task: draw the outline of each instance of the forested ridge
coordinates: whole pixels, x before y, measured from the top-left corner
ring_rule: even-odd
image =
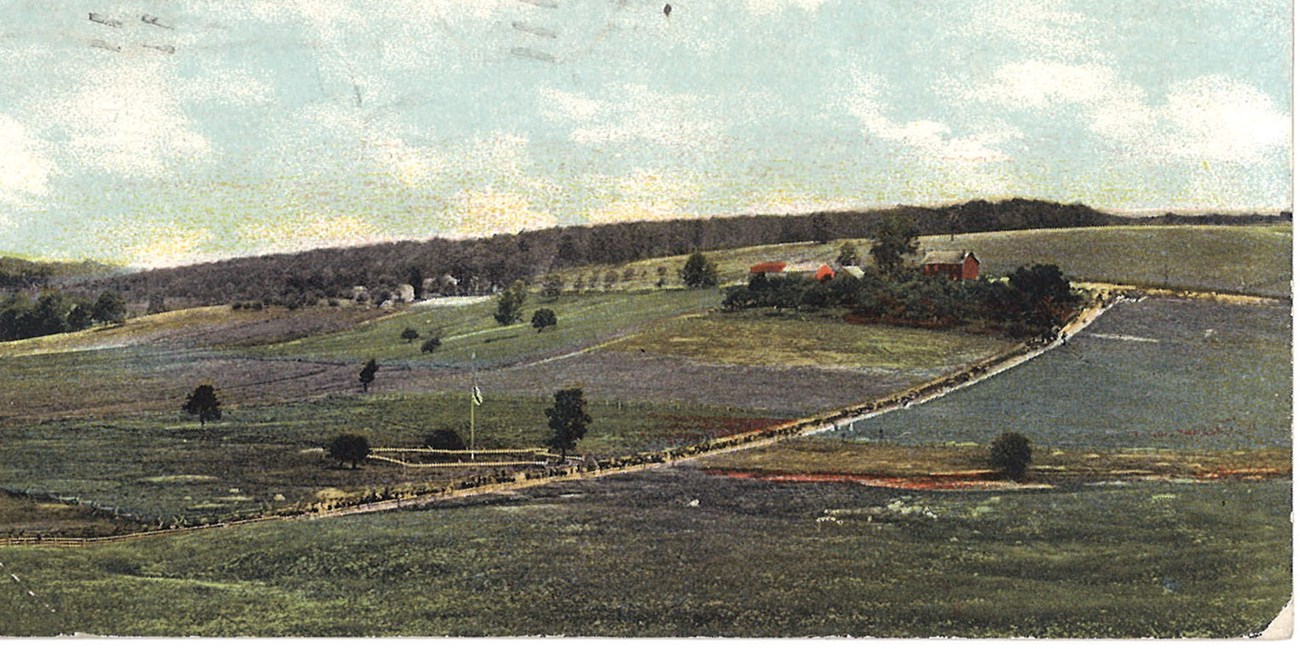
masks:
[[[416,279],[448,274],[461,280],[460,291],[482,292],[554,270],[589,265],[615,265],[641,259],[703,251],[792,242],[868,237],[873,224],[893,214],[912,219],[920,235],[930,234],[1151,223],[1238,223],[1289,220],[1291,214],[1238,216],[1212,215],[1132,218],[1103,213],[1083,205],[1021,199],[992,202],[980,200],[944,207],[901,207],[864,211],[822,212],[803,215],[756,215],[561,227],[467,240],[438,238],[250,257],[68,282],[63,288],[91,295],[110,288],[134,304],[162,296],[175,305],[219,304],[245,300],[290,301],[349,296],[353,286],[390,287]]]

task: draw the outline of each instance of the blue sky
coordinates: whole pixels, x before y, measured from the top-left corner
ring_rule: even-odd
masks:
[[[1291,206],[1291,6],[1277,0],[977,0],[917,2],[910,0],[677,0],[666,17],[661,0],[394,0],[358,2],[303,0],[0,1],[0,251],[50,258],[95,258],[154,267],[238,255],[397,239],[478,235],[566,224],[761,212],[772,213],[1028,196],[1125,211],[1275,210]]]

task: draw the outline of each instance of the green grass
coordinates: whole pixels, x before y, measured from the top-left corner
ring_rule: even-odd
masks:
[[[779,484],[719,478],[679,468],[550,487],[423,511],[259,525],[82,549],[11,548],[4,551],[4,566],[24,581],[0,584],[0,635],[106,634],[119,635],[337,635],[824,636],[1232,637],[1260,631],[1290,597],[1290,481],[1202,484],[1158,483],[1046,493],[908,493],[843,485]],[[902,513],[887,523],[871,522],[862,513],[883,506]]]
[[[454,393],[405,393],[341,396],[302,403],[230,408],[221,421],[200,427],[177,412],[106,418],[86,418],[0,427],[0,448],[4,448],[6,462],[0,463],[0,487],[77,497],[82,501],[156,519],[184,518],[190,521],[237,513],[246,514],[319,499],[319,492],[329,489],[354,490],[417,483],[443,484],[470,470],[406,469],[374,461],[361,471],[339,471],[318,449],[334,435],[345,432],[365,434],[375,447],[421,446],[424,434],[444,425],[455,427],[468,439],[468,392]],[[605,401],[591,400],[588,412],[594,417],[587,436],[578,445],[578,454],[620,454],[687,443],[774,423],[768,415],[723,407]],[[528,448],[544,446],[548,433],[544,409],[552,403],[549,397],[489,394],[476,414],[475,441],[478,448]]]
[[[957,235],[951,242],[947,237],[926,239],[926,246],[975,250],[982,261],[982,271],[1004,276],[1021,264],[1042,263],[1055,264],[1074,279],[1185,289],[1214,290],[1249,293],[1275,297],[1291,296],[1292,227],[1288,224],[1261,226],[1133,226]]]
[[[1117,306],[1065,346],[987,380],[934,401],[860,422],[853,433],[845,429],[828,435],[899,442],[970,442],[985,444],[1001,432],[1019,431],[1038,445],[1068,447],[1250,448],[1291,446],[1292,371],[1290,310],[1284,307],[1236,306],[1194,301],[1150,300]]]
[[[494,299],[464,306],[427,308],[413,307],[397,315],[344,332],[308,338],[265,347],[262,354],[356,362],[372,357],[382,361],[405,361],[410,364],[465,365],[474,358],[481,363],[494,364],[533,360],[580,349],[634,330],[658,319],[716,308],[722,299],[718,291],[655,290],[651,291],[571,294],[550,302],[531,295],[523,308],[524,322],[502,327],[492,318],[498,304]],[[534,309],[551,308],[557,314],[558,326],[540,333],[535,331],[528,322]],[[423,355],[419,347],[431,331],[441,331],[443,345],[435,352]],[[400,334],[407,327],[415,328],[423,337],[413,342],[402,341]]]
[[[1074,279],[1201,290],[1238,291],[1276,297],[1290,296],[1292,233],[1291,224],[1241,226],[1125,226],[1016,231],[921,237],[921,249],[966,249],[975,251],[982,263],[981,274],[1002,276],[1022,265],[1037,263],[1056,264]],[[834,261],[844,240],[820,244],[805,242],[706,252],[717,265],[723,283],[745,281],[750,266],[761,261],[784,261],[792,263]],[[612,268],[620,273],[629,268],[637,278],[629,282],[619,281],[614,288],[645,288],[655,284],[658,266],[669,271],[669,285],[680,285],[676,273],[685,264],[686,255],[633,262],[622,266],[571,270],[560,273],[569,288],[577,276],[603,275]],[[865,259],[869,259],[870,241],[851,240]]]
[[[989,356],[1009,346],[1009,342],[988,336],[887,326],[850,324],[834,316],[764,315],[750,313],[719,313],[673,320],[610,345],[611,350],[652,353],[710,362],[744,365],[893,370],[908,370],[961,365]]]

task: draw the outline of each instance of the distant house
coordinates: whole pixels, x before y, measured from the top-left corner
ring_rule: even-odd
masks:
[[[359,303],[364,303],[369,301],[369,292],[366,286],[357,285],[352,288],[351,292],[353,301]]]
[[[861,267],[854,265],[849,265],[847,266],[839,266],[838,272],[846,273],[851,276],[857,279],[861,279],[865,276],[865,272]]]
[[[412,285],[403,283],[398,285],[396,290],[395,301],[405,303],[413,302],[415,298],[415,291]]]
[[[935,275],[944,275],[953,280],[963,280],[978,279],[980,262],[973,252],[963,251],[940,250],[927,252],[921,263],[924,274],[928,276]]]

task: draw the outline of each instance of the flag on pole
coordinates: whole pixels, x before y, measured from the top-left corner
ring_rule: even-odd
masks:
[[[480,406],[483,404],[483,397],[481,392],[478,386],[474,384],[472,391],[472,400],[475,406]]]

